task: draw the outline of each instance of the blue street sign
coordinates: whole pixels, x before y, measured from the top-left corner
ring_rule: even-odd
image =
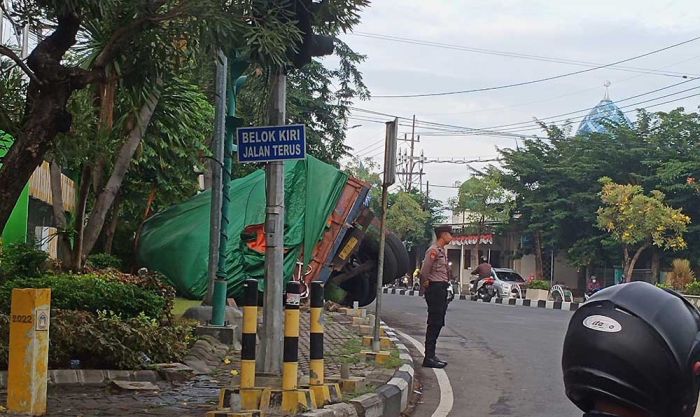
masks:
[[[237,129],[238,157],[238,161],[242,163],[264,162],[290,160],[305,159],[306,155],[306,149],[305,126],[301,124],[297,125],[292,125],[257,127],[243,127]]]

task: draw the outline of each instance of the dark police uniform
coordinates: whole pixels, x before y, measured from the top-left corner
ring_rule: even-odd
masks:
[[[422,266],[420,275],[424,290],[425,299],[428,307],[428,315],[426,336],[425,343],[425,358],[430,359],[435,358],[436,342],[441,330],[445,323],[445,318],[447,306],[447,290],[449,283],[449,265],[445,247],[444,249],[435,244],[429,248]]]

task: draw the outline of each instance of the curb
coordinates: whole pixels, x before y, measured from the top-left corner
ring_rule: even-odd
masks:
[[[306,417],[400,417],[402,412],[407,409],[410,395],[413,390],[413,384],[415,372],[412,358],[407,347],[398,339],[394,330],[382,322],[382,327],[399,352],[403,365],[396,370],[390,380],[385,384],[377,388],[375,392],[363,395],[344,403],[329,405],[321,409],[306,412],[300,415]]]
[[[183,363],[161,364],[160,370],[147,369],[143,370],[112,370],[90,369],[63,369],[47,370],[47,382],[49,386],[102,386],[114,381],[149,382],[169,381],[179,382],[184,379],[176,374],[182,370],[193,375],[206,373],[207,363],[217,363],[223,361],[227,348],[211,337],[205,336],[197,340],[185,357]],[[0,371],[0,389],[7,389],[7,371]]]
[[[498,304],[516,306],[550,309],[554,310],[575,311],[583,303],[573,302],[551,301],[523,299],[511,299],[493,298],[488,304]],[[406,296],[419,297],[418,291],[402,289],[388,288],[383,288],[383,293]],[[480,300],[474,301],[465,295],[456,296],[454,301],[467,301],[484,303]]]

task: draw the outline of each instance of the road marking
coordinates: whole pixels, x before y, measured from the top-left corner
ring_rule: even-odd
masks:
[[[438,382],[441,395],[438,406],[431,417],[447,417],[452,410],[454,401],[453,390],[448,377],[444,369],[437,369],[431,368],[434,372]],[[421,355],[425,355],[424,346],[419,341],[408,335],[396,329],[395,332],[400,336],[414,345]]]

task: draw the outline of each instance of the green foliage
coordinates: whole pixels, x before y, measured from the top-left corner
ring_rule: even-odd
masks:
[[[655,284],[658,288],[665,289],[674,289],[673,286],[666,282],[662,283],[660,282]]]
[[[122,267],[122,261],[118,258],[110,254],[104,253],[91,254],[87,259],[89,266],[96,269],[108,269],[106,268],[121,269]]]
[[[114,312],[125,317],[135,317],[142,313],[160,320],[165,320],[169,318],[168,302],[165,295],[157,293],[151,289],[145,288],[134,283],[127,283],[119,282],[114,279],[93,274],[83,275],[47,275],[39,277],[8,280],[0,285],[0,312],[9,313],[11,305],[11,293],[13,288],[50,288],[52,292],[52,307],[57,309],[80,310],[94,313],[98,311],[105,310]]]
[[[691,267],[689,259],[674,259],[672,262],[672,271],[666,275],[666,283],[675,290],[683,291],[690,283],[695,281],[695,275]]]
[[[544,280],[533,280],[527,284],[527,289],[530,289],[545,290],[549,291],[551,287],[549,282]]]
[[[83,311],[55,310],[51,311],[51,334],[49,350],[49,368],[68,368],[71,359],[80,360],[81,368],[94,369],[138,369],[146,367],[151,364],[181,361],[194,340],[193,333],[196,322],[180,321],[167,325],[161,325],[158,321],[141,314],[135,317],[125,318],[110,312],[102,311],[96,314]],[[8,316],[0,313],[0,369],[7,369],[8,355],[7,351],[9,335]]]
[[[394,232],[404,241],[414,241],[422,240],[425,230],[425,226],[428,222],[430,216],[428,212],[424,211],[420,204],[408,193],[404,192],[398,192],[395,197],[392,205],[388,208],[387,215],[387,222],[388,228]]]
[[[692,281],[692,282],[688,284],[683,292],[684,294],[691,295],[700,296],[700,281]]]
[[[481,230],[486,222],[503,223],[509,220],[512,207],[512,196],[502,185],[501,172],[495,169],[489,169],[484,175],[480,176],[471,177],[460,186],[459,193],[459,197],[455,208],[460,212],[464,212],[466,222],[476,224]]]
[[[604,185],[600,195],[604,205],[598,211],[598,227],[609,232],[613,237],[624,245],[633,246],[647,243],[666,249],[682,249],[687,245],[682,236],[691,220],[679,210],[664,204],[664,195],[658,191],[652,191],[651,196],[644,196],[642,186],[614,184],[610,178],[605,178],[600,181]]]
[[[47,253],[39,249],[32,243],[12,243],[3,245],[0,249],[0,281],[5,280],[10,280],[22,277],[35,277],[39,276],[45,272],[48,257]]]
[[[700,178],[700,115],[679,109],[666,113],[639,113],[635,127],[611,126],[607,134],[594,133],[571,137],[565,137],[565,127],[542,126],[550,140],[525,140],[518,149],[504,149],[500,151],[503,163],[503,186],[516,196],[514,214],[510,226],[526,235],[540,234],[543,248],[557,248],[566,252],[570,261],[577,266],[620,264],[623,250],[620,242],[598,228],[597,211],[600,205],[601,177],[607,177],[619,184],[637,185],[649,190],[659,190],[666,196],[665,203],[679,209],[692,220],[683,236],[689,245],[676,255],[694,259],[700,258],[700,206],[696,203],[700,190],[695,179]],[[533,247],[522,247],[523,253],[533,253]],[[664,261],[671,262],[667,254]]]

